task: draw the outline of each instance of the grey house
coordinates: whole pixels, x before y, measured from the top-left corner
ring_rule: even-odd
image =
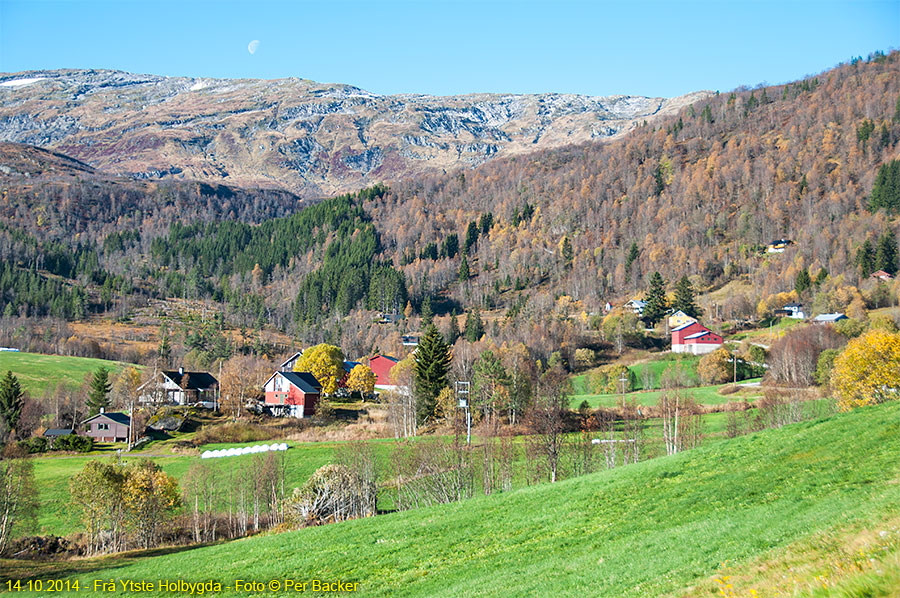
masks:
[[[85,435],[93,438],[95,442],[124,442],[128,441],[131,422],[130,417],[126,414],[119,412],[102,412],[83,421],[82,423],[85,427]]]

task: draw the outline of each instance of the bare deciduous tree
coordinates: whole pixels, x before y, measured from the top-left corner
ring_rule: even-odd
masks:
[[[533,435],[529,437],[530,441],[546,460],[551,483],[557,480],[564,437],[567,428],[566,421],[570,397],[570,383],[565,371],[559,366],[546,371],[539,381],[538,391],[528,415],[529,425]]]

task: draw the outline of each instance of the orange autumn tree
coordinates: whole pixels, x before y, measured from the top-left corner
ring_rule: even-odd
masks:
[[[900,338],[900,333],[893,333],[878,329],[870,331],[858,338],[850,341],[844,351],[835,359],[832,377],[832,386],[841,409],[846,411],[856,407],[877,404],[900,398]]]

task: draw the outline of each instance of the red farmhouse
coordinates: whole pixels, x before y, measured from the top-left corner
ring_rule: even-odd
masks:
[[[265,404],[275,414],[287,415],[298,418],[308,417],[314,414],[316,406],[321,396],[321,385],[312,373],[305,372],[276,372],[265,382]]]

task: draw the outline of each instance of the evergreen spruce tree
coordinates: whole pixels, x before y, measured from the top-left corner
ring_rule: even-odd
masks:
[[[696,304],[695,299],[695,294],[692,285],[687,276],[683,276],[676,285],[673,309],[680,310],[690,317],[696,318],[700,316],[701,310]]]
[[[24,402],[24,394],[15,375],[11,371],[7,371],[6,375],[0,382],[0,416],[7,432],[14,430],[19,420]],[[5,440],[0,437],[0,441]]]
[[[166,331],[163,331],[157,351],[163,366],[167,368],[171,355],[171,346],[169,337]]]
[[[476,308],[468,312],[466,320],[464,333],[467,341],[472,342],[477,342],[484,334],[484,327],[479,310]]]
[[[446,237],[443,243],[441,251],[443,256],[452,259],[457,255],[459,247],[459,241],[456,233],[452,233]]]
[[[492,226],[493,222],[493,216],[491,212],[488,212],[481,215],[479,222],[479,226],[481,234],[487,234]]]
[[[880,208],[884,208],[890,212],[894,212],[900,208],[900,160],[894,160],[879,167],[873,186],[870,198],[870,211],[876,211]]]
[[[431,305],[431,296],[427,293],[423,299],[422,304],[420,309],[420,313],[422,320],[422,327],[426,328],[432,324],[433,320],[433,313]]]
[[[565,267],[570,269],[574,256],[574,250],[570,240],[568,236],[564,236],[560,245],[561,252]]]
[[[882,270],[893,276],[898,270],[897,241],[893,230],[888,229],[880,237],[876,246],[874,264],[876,270]]]
[[[107,408],[110,403],[108,395],[111,389],[111,385],[109,381],[109,371],[104,367],[100,367],[94,374],[90,384],[87,402],[90,417],[100,412],[101,408]]]
[[[451,362],[450,348],[433,324],[428,327],[415,352],[416,409],[417,421],[421,424],[434,417],[438,393],[448,385],[448,375]]]
[[[667,307],[667,302],[665,292],[665,284],[663,279],[659,272],[655,272],[650,276],[649,287],[644,299],[645,303],[643,311],[642,318],[648,325],[653,326],[662,319],[665,315]]]
[[[871,241],[868,238],[857,251],[856,258],[856,263],[860,270],[861,277],[868,277],[871,273],[875,271],[875,256]]]
[[[795,289],[799,295],[808,290],[812,286],[812,282],[808,272],[808,269],[804,267],[797,274],[795,280]]]
[[[452,346],[460,336],[460,331],[457,319],[457,314],[455,308],[450,315],[449,329],[448,332],[447,343]]]
[[[636,241],[631,243],[631,245],[626,255],[625,262],[625,272],[626,282],[630,279],[632,268],[633,263],[639,256],[639,249]]]
[[[474,220],[468,224],[464,246],[464,253],[468,254],[473,246],[477,244],[479,233],[479,229],[477,224]]]
[[[828,273],[826,269],[822,267],[817,274],[813,282],[816,286],[820,286],[828,277]]]
[[[463,254],[459,269],[458,277],[460,282],[464,282],[468,280],[470,276],[470,270],[468,264],[467,259],[465,254]]]

